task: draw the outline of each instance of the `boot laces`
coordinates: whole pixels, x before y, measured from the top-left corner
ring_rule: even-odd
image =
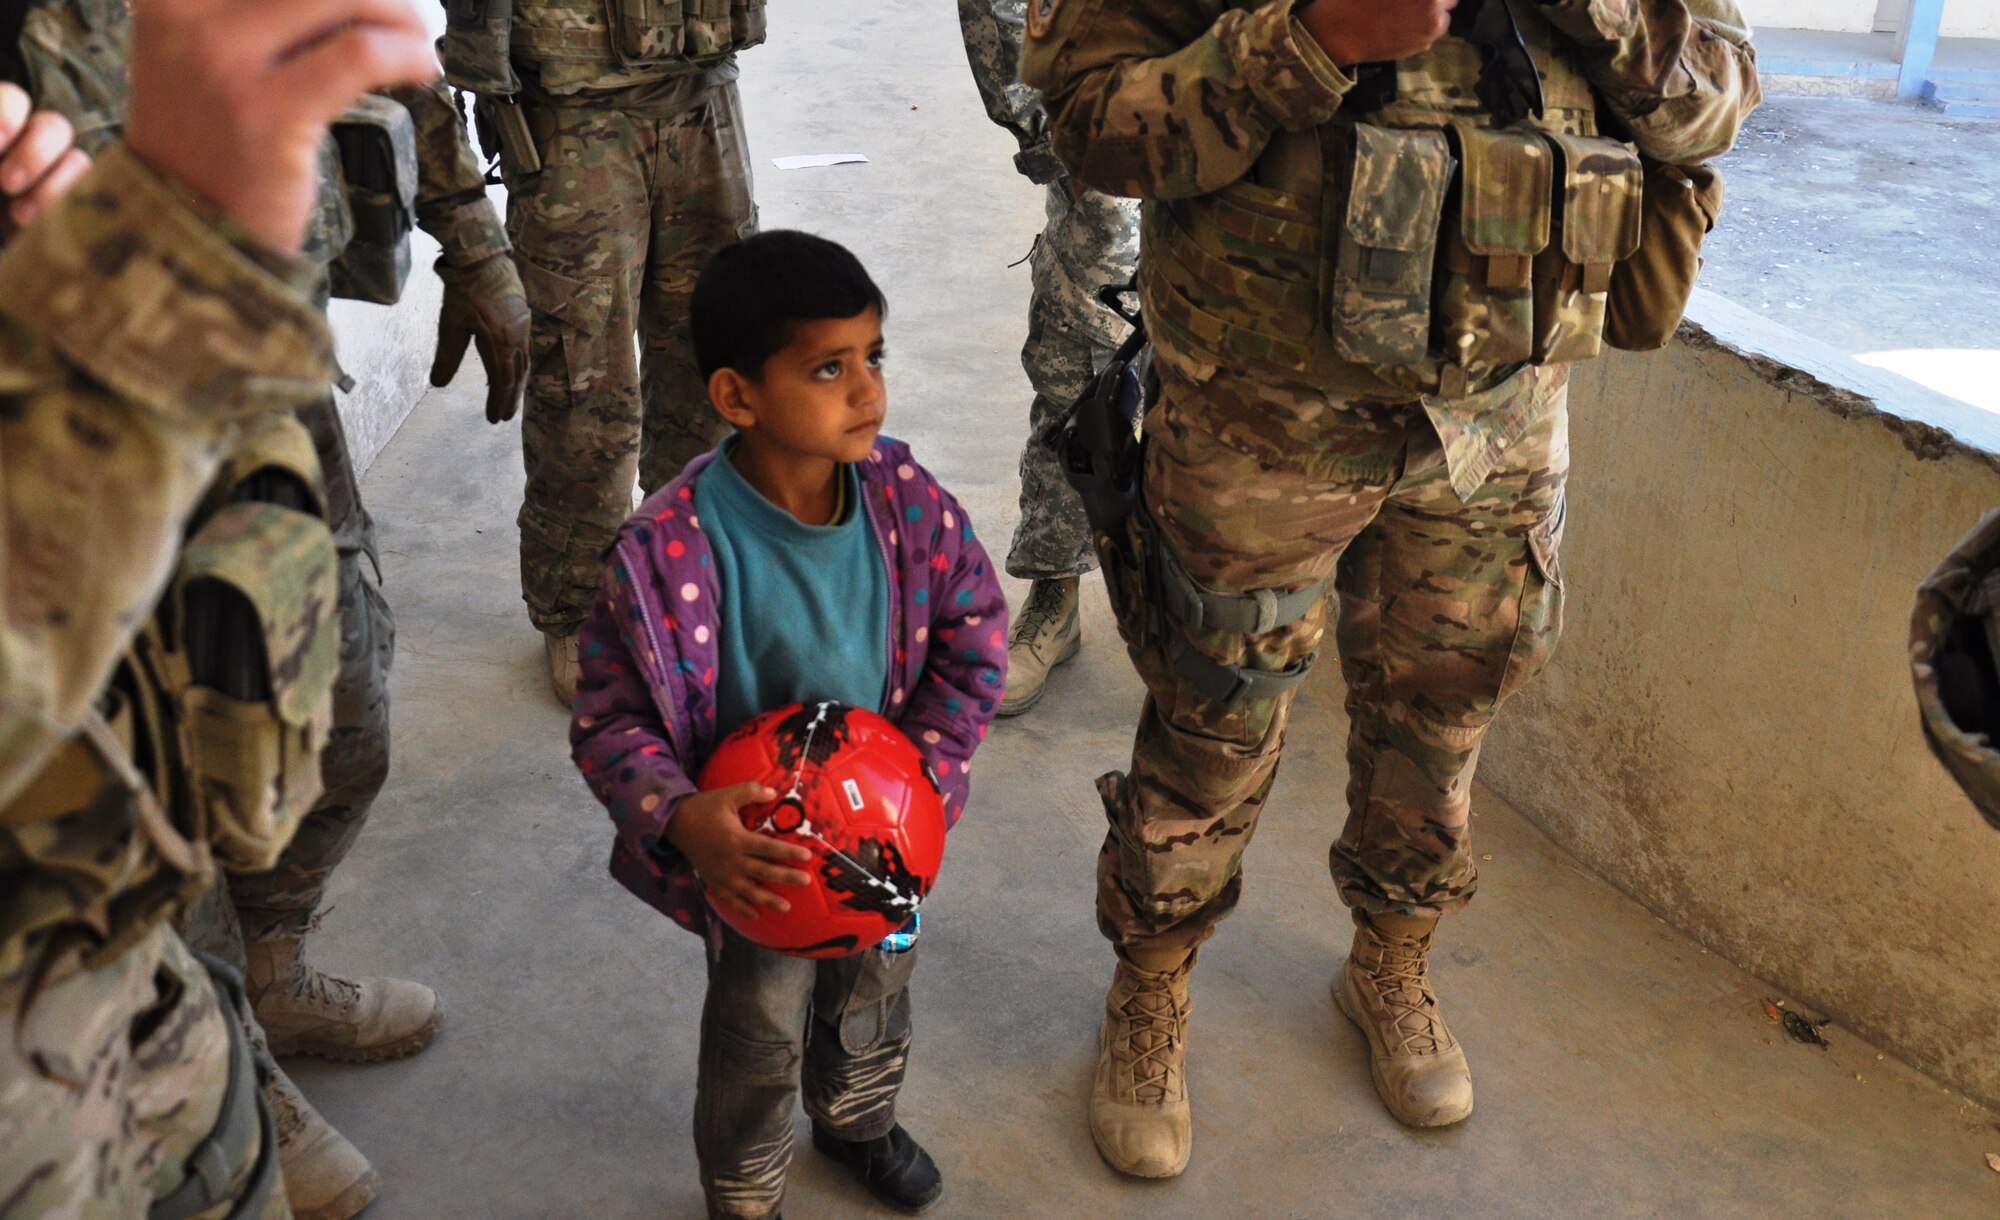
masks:
[[[1014,629],[1012,644],[1034,646],[1038,636],[1053,622],[1061,617],[1067,597],[1062,581],[1051,579],[1041,579],[1032,582],[1029,599]]]
[[[1141,985],[1121,1007],[1120,1012],[1128,1027],[1135,1100],[1145,1104],[1160,1104],[1168,1099],[1170,1082],[1183,1028],[1183,1020],[1172,993],[1163,981],[1142,980]]]
[[[1431,1055],[1443,1052],[1444,1038],[1427,976],[1428,959],[1427,946],[1423,941],[1394,938],[1377,933],[1375,939],[1380,947],[1367,973],[1379,998],[1391,1014],[1390,1024],[1400,1040],[1396,1053],[1407,1055]]]
[[[290,1139],[306,1126],[302,1107],[302,1098],[289,1078],[280,1073],[273,1080],[271,1087],[265,1089],[265,1097],[271,1108],[276,1132],[281,1143]]]

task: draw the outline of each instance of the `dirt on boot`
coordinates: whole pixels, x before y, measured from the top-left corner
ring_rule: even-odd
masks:
[[[1351,954],[1334,981],[1333,996],[1341,1011],[1360,1029],[1368,1041],[1372,1080],[1381,1099],[1394,1118],[1413,1127],[1438,1127],[1463,1121],[1473,1110],[1473,1091],[1465,1054],[1442,1019],[1426,970],[1436,921],[1389,917],[1376,921],[1360,917]]]
[[[1192,1005],[1187,983],[1195,960],[1192,953],[1179,962],[1153,971],[1120,959],[1106,1002],[1106,1013],[1100,1030],[1099,1061],[1090,1104],[1090,1129],[1102,1157],[1115,1170],[1135,1177],[1158,1178],[1177,1176],[1186,1168],[1191,1152],[1191,1112],[1185,1072],[1187,1024]]]
[[[1079,579],[1072,577],[1035,579],[1010,637],[1007,678],[997,715],[1010,716],[1025,712],[1041,701],[1051,670],[1075,657],[1080,649]]]
[[[552,693],[565,708],[574,703],[577,685],[580,679],[579,643],[576,632],[565,633],[547,632],[544,636],[546,658],[549,668]]]
[[[400,979],[372,977],[349,979],[321,972],[303,958],[301,938],[283,937],[247,942],[247,993],[274,1055],[303,1055],[355,1063],[378,1062],[405,1057],[426,1048],[442,1026],[442,1006],[435,992],[422,984]]]
[[[297,1220],[347,1220],[366,1209],[379,1191],[380,1178],[365,1156],[311,1107],[283,1070],[276,1071],[263,1092],[274,1116],[285,1195]]]

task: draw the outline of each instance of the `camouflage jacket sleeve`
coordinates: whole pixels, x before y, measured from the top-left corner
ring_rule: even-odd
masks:
[[[182,541],[183,525],[214,474],[237,419],[323,395],[332,370],[326,326],[299,290],[312,270],[187,204],[120,146],[114,146],[54,209],[13,239],[0,257],[0,809],[35,775],[53,750],[77,729],[121,653],[159,595]]]
[[[1053,152],[1047,122],[1038,93],[1019,79],[1026,0],[958,0],[961,28],[969,66],[989,118],[1014,136],[1020,148],[1014,161],[1018,170],[1039,186],[1054,181],[1063,171]]]
[[[1298,0],[1270,0],[1253,8],[1232,8],[1220,0],[1065,0],[1038,35],[1032,27],[1022,62],[1023,80],[1043,93],[1057,153],[1078,180],[1106,194],[1147,198],[1189,197],[1213,192],[1244,176],[1277,130],[1307,130],[1330,120],[1353,82],[1291,16]]]
[[[442,247],[441,265],[448,267],[470,267],[511,249],[500,216],[487,196],[485,177],[469,143],[464,121],[443,81],[386,89],[382,93],[407,108],[416,130],[418,164],[417,221]]]
[[[1732,0],[1542,0],[1541,13],[1579,48],[1586,76],[1610,110],[1621,119],[1642,151],[1658,161],[1694,165],[1729,150],[1743,121],[1762,99],[1749,27]]]

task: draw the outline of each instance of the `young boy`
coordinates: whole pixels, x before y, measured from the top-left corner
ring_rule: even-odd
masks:
[[[942,1193],[938,1168],[894,1118],[912,1028],[906,988],[917,952],[870,949],[854,957],[814,961],[762,950],[710,915],[710,900],[743,914],[786,909],[785,888],[807,883],[805,849],[743,829],[737,810],[777,795],[753,783],[701,793],[692,780],[715,744],[747,719],[790,702],[829,699],[879,710],[923,751],[954,823],[968,798],[967,765],[1001,698],[1006,657],[1006,607],[991,566],[962,509],[895,441],[877,438],[885,409],[881,292],[847,249],[808,234],[776,230],[723,249],[704,268],[692,300],[693,341],[712,405],[736,432],[655,494],[625,523],[608,557],[606,582],[580,638],[581,682],[573,713],[573,757],[617,827],[610,871],[637,895],[709,942],[709,983],[702,1019],[693,1135],[711,1217],[774,1217],[782,1200],[800,1081],[816,1147],[855,1173],[881,1201],[916,1212]]]

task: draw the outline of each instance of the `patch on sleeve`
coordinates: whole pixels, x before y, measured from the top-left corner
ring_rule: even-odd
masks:
[[[1047,35],[1062,0],[1029,0],[1026,24],[1027,32],[1030,38],[1037,40],[1043,39]]]

